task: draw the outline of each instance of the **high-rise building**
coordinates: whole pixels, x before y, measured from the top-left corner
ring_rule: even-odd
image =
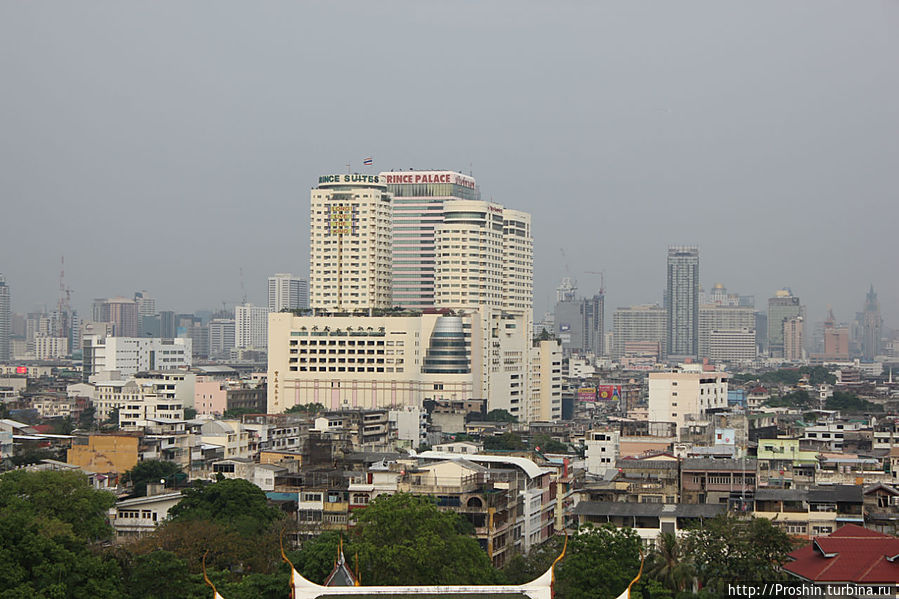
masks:
[[[525,420],[529,422],[540,421],[548,422],[560,420],[562,416],[562,394],[561,390],[562,374],[562,347],[558,340],[536,340],[531,348],[530,367],[530,395],[527,414]]]
[[[604,294],[600,293],[590,298],[573,298],[557,302],[554,314],[554,327],[556,336],[561,340],[563,350],[566,354],[577,353],[581,354],[591,353],[597,356],[604,356]]]
[[[150,297],[148,291],[145,290],[134,293],[134,300],[138,308],[138,316],[148,316],[156,314],[156,302],[155,298]]]
[[[451,200],[480,200],[480,192],[474,178],[454,171],[404,171],[400,172],[382,172],[378,177],[387,184],[387,190],[393,198],[393,253],[392,284],[393,304],[402,308],[423,309],[435,306],[436,228],[443,220],[445,202]]]
[[[533,247],[529,214],[479,200],[473,179],[441,171],[381,175],[326,175],[312,194],[311,303],[317,314],[302,317],[274,313],[269,316],[269,411],[278,412],[297,403],[320,402],[333,407],[415,405],[429,399],[488,399],[488,409],[505,409],[525,421],[529,416],[531,370]],[[443,309],[451,313],[358,313],[365,309],[391,307],[392,280],[409,279],[403,303],[407,306]],[[412,200],[393,215],[387,181],[402,198]],[[394,256],[390,254],[393,227],[404,236]],[[412,247],[432,247],[433,251],[414,252]],[[425,207],[427,218],[414,217]],[[413,243],[416,234],[426,242]],[[431,210],[442,214],[434,219]]]
[[[774,297],[768,299],[767,329],[768,345],[768,352],[770,357],[784,357],[784,340],[783,335],[784,323],[787,319],[803,315],[799,297],[793,296],[789,289],[781,289],[776,292]]]
[[[247,304],[235,307],[235,317],[236,329],[235,346],[239,348],[265,350],[267,349],[268,331],[268,320],[269,308]]]
[[[844,361],[849,359],[849,328],[844,325],[837,325],[832,309],[828,309],[828,313],[823,325],[823,360],[840,360]]]
[[[699,247],[687,246],[673,246],[668,248],[666,305],[667,317],[667,353],[673,357],[694,357],[698,356],[699,324]]]
[[[783,356],[786,361],[795,362],[803,360],[804,356],[804,345],[803,316],[794,316],[785,319],[783,323],[783,338],[784,352]]]
[[[861,342],[861,347],[862,359],[866,361],[873,361],[880,352],[882,321],[877,295],[872,284],[866,296],[864,308],[862,313]]]
[[[236,324],[234,319],[228,318],[213,318],[208,324],[208,356],[213,359],[229,359],[231,351],[235,346],[236,330]]]
[[[392,256],[392,202],[385,185],[377,175],[346,174],[342,175],[326,175],[319,178],[319,186],[311,191],[311,247],[310,256],[311,290],[310,305],[315,310],[347,311],[391,308]]]
[[[268,279],[268,312],[279,312],[285,310],[305,309],[309,307],[309,288],[308,281],[288,273],[278,273]]]
[[[507,209],[492,202],[469,200],[452,200],[444,203],[444,219],[436,228],[435,307],[455,307],[482,306],[525,312],[532,309],[532,284],[533,254],[529,214]]]
[[[105,322],[113,324],[114,335],[120,337],[138,337],[140,333],[139,308],[136,300],[119,297],[106,299],[95,299],[93,305],[93,320],[97,322]]]
[[[711,346],[712,332],[718,332],[716,355],[724,354],[746,356],[746,351],[744,331],[751,331],[755,336],[755,312],[753,307],[741,307],[737,304],[725,304],[700,305],[699,314],[699,336],[698,345],[700,358],[712,358]],[[736,342],[738,346],[731,352],[721,345],[728,340]],[[729,331],[734,333],[730,335],[724,334]],[[755,346],[754,339],[751,345]],[[755,353],[751,358],[757,357]]]
[[[629,353],[629,347],[638,348],[642,354],[647,344],[653,344],[656,348],[654,352],[659,358],[666,353],[667,333],[667,313],[665,309],[657,305],[638,305],[629,307],[620,307],[613,313],[613,343],[612,358],[620,359]]]
[[[10,348],[11,326],[11,308],[9,287],[4,276],[0,273],[0,362],[11,360]]]

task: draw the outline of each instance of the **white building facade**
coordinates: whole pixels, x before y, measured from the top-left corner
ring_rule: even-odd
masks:
[[[678,431],[683,427],[688,418],[696,420],[704,417],[709,410],[727,408],[728,375],[721,372],[651,372],[649,376],[649,397],[648,406],[650,422],[668,422],[676,424]]]
[[[235,331],[236,335],[235,346],[241,348],[265,350],[268,344],[268,320],[269,308],[245,304],[235,307]]]
[[[178,369],[190,367],[192,358],[191,349],[191,340],[187,338],[166,339],[86,336],[83,340],[83,381],[88,382],[91,375],[104,371],[118,371],[123,377],[130,377],[141,371]]]
[[[285,310],[305,309],[309,307],[309,285],[307,280],[297,277],[290,273],[278,273],[268,279],[268,308],[270,312],[278,312]]]
[[[311,291],[310,304],[312,308],[334,311],[347,311],[391,308],[392,244],[392,202],[386,186],[377,175],[325,175],[319,178],[319,186],[311,191],[310,233],[311,245],[310,257]]]

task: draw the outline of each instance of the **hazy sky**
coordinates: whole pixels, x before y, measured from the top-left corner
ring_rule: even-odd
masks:
[[[701,246],[701,279],[707,288],[719,280],[732,291],[756,295],[758,306],[779,287],[790,286],[819,321],[828,303],[843,321],[860,309],[869,283],[875,284],[889,325],[899,313],[899,237],[899,2],[831,0],[548,2],[336,2],[332,1],[36,2],[0,1],[0,268],[11,286],[15,311],[56,303],[60,254],[77,308],[86,309],[92,298],[149,290],[161,309],[191,311],[239,301],[241,268],[250,301],[263,302],[267,275],[280,271],[308,274],[308,189],[326,172],[421,168],[472,170],[485,198],[533,213],[535,242],[535,313],[546,311],[560,278],[570,273],[591,294],[600,280],[584,271],[605,271],[608,319],[614,306],[662,300],[667,245],[692,242]],[[360,161],[370,154],[375,167],[364,170]]]

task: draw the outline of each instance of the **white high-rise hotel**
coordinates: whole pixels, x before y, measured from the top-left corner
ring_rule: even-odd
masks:
[[[342,311],[392,307],[391,290],[392,236],[392,209],[390,196],[377,175],[355,175],[327,175],[320,178],[318,188],[311,190],[310,247],[311,308],[319,310]]]
[[[482,200],[473,178],[450,171],[405,171],[368,175],[325,175],[311,194],[310,303],[317,315],[302,318],[284,313],[269,316],[269,413],[276,413],[296,404],[318,402],[332,408],[419,405],[426,399],[488,398],[488,409],[501,408],[521,417],[560,418],[562,393],[551,372],[543,382],[529,367],[531,347],[533,256],[530,215]],[[383,310],[396,306],[425,312],[388,313]],[[542,361],[553,368],[557,361],[551,358]],[[548,405],[536,409],[531,403],[543,401]]]

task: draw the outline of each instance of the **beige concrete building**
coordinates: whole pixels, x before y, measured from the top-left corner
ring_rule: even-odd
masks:
[[[310,234],[310,306],[315,309],[338,311],[391,307],[392,221],[391,196],[387,193],[386,186],[377,175],[337,174],[320,176],[318,187],[311,191]]]
[[[804,343],[803,318],[799,316],[784,319],[783,326],[784,360],[794,362],[804,360]]]
[[[557,340],[536,341],[531,349],[530,364],[531,373],[530,394],[526,416],[526,421],[556,421],[561,419],[562,415],[561,405],[562,353],[561,343]]]
[[[728,375],[721,372],[654,372],[649,374],[649,422],[675,422],[678,432],[688,418],[695,419],[702,418],[708,410],[727,407],[727,399]]]
[[[712,332],[755,330],[755,308],[712,304],[699,306],[699,358],[712,358],[711,352]],[[718,348],[719,354],[722,349],[722,340],[719,335]],[[744,351],[741,345],[740,354]]]
[[[715,362],[737,362],[750,361],[756,358],[758,354],[756,339],[756,330],[747,328],[737,329],[710,330],[708,338],[708,358]]]
[[[661,356],[665,354],[666,349],[666,328],[667,314],[664,308],[657,305],[637,305],[618,308],[613,315],[613,358],[619,359],[625,355],[628,344],[652,342],[660,349]]]

